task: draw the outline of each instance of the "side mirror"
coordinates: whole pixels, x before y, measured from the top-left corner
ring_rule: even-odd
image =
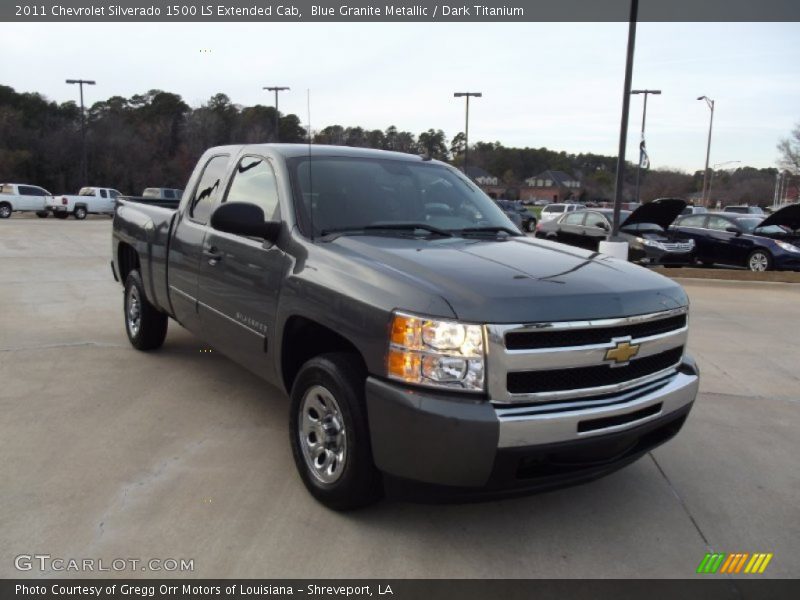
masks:
[[[280,229],[280,222],[267,222],[262,208],[254,204],[245,202],[231,202],[220,205],[211,215],[210,226],[216,230],[237,235],[261,238],[274,243]]]
[[[729,232],[734,233],[738,236],[741,235],[741,232],[737,227],[733,226],[729,226],[725,228],[725,231]]]
[[[595,227],[597,227],[603,230],[608,231],[609,227],[605,222],[599,221],[595,223]]]

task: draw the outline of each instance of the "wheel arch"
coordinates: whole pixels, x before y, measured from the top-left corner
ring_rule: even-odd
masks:
[[[293,315],[288,318],[284,325],[281,340],[280,363],[279,374],[285,390],[290,393],[295,379],[303,364],[316,356],[333,352],[345,352],[356,356],[363,371],[367,371],[366,362],[363,355],[354,343],[339,333],[315,320],[299,315]]]

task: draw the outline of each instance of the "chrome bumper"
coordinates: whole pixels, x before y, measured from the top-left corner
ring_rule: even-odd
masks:
[[[532,406],[495,406],[499,427],[498,448],[511,448],[561,442],[575,441],[627,430],[668,415],[692,403],[697,395],[699,380],[698,375],[679,371],[667,379],[618,395],[595,400],[582,399],[574,402],[550,403]]]

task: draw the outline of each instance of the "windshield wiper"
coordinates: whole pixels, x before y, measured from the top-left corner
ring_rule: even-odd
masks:
[[[486,226],[484,227],[471,227],[458,230],[459,233],[464,234],[494,233],[495,234],[503,232],[511,236],[518,236],[522,234],[508,227],[502,226]]]
[[[446,230],[422,223],[386,223],[384,224],[373,224],[360,227],[349,227],[325,229],[320,232],[320,236],[328,239],[329,241],[341,235],[363,235],[370,231],[410,231],[421,230],[444,237],[453,237],[452,233]]]
[[[408,231],[421,230],[445,237],[453,237],[452,233],[446,230],[423,223],[387,223],[385,224],[374,224],[366,226],[362,229],[367,230],[387,230]]]

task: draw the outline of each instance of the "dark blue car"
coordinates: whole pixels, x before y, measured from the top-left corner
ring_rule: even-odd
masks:
[[[688,215],[677,219],[672,228],[695,241],[695,251],[697,260],[706,265],[716,264],[745,267],[753,271],[780,270],[800,270],[800,204],[785,207],[766,218],[756,215],[729,213],[715,213]]]

